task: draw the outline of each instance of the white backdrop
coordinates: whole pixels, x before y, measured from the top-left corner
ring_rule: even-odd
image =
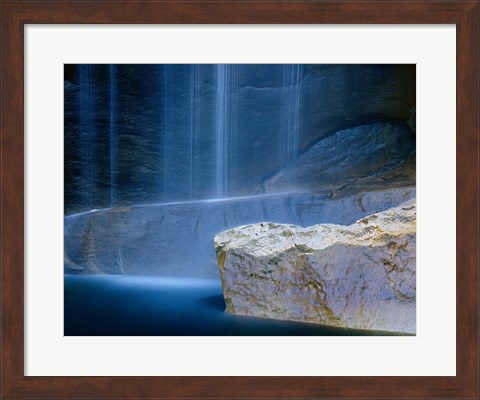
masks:
[[[25,375],[225,375],[455,375],[455,30],[455,26],[376,26],[372,25],[358,26],[151,26],[31,25],[26,27],[25,65],[26,81],[25,153],[26,167],[26,235],[25,342],[26,348]],[[417,337],[63,337],[63,63],[417,63],[417,230]]]

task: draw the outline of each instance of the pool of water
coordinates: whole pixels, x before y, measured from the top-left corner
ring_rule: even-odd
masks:
[[[64,275],[64,336],[71,336],[258,336],[278,336],[313,335],[322,336],[393,335],[389,332],[357,330],[286,321],[232,315],[226,312],[220,282],[215,280],[179,278],[118,276],[86,276]]]

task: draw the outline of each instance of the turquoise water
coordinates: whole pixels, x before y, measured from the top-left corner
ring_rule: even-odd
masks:
[[[315,335],[322,336],[393,335],[389,332],[355,330],[293,322],[231,315],[224,312],[225,306],[220,282],[215,280],[180,278],[118,276],[83,276],[65,275],[64,280],[64,336],[71,336],[245,336],[278,336]]]

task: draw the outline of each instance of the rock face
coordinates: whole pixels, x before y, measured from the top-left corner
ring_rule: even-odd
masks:
[[[292,225],[261,223],[239,227],[215,236],[215,246],[227,311],[233,314],[298,321],[352,328],[414,333],[416,329],[416,200],[410,200],[397,207],[361,219],[349,226],[326,224],[316,225],[304,228]]]
[[[185,276],[204,278],[218,278],[218,271],[213,242],[214,234],[239,226],[266,220],[305,226],[321,223],[351,224],[358,219],[373,213],[391,208],[415,197],[415,187],[406,187],[365,193],[339,198],[324,198],[318,195],[306,194],[263,196],[200,202],[189,202],[144,206],[113,208],[72,215],[64,218],[64,273],[69,274],[107,274]]]
[[[328,190],[336,192],[352,190],[371,190],[382,187],[395,186],[414,185],[416,180],[415,134],[407,127],[386,123],[374,123],[339,131],[333,135],[320,140],[286,167],[264,182],[265,190],[269,192],[284,191],[293,188],[300,190],[311,187],[321,190]]]
[[[66,64],[64,78],[64,172],[64,193],[65,215],[109,207],[119,207],[163,202],[196,200],[219,197],[216,178],[223,174],[224,187],[220,193],[226,197],[251,195],[263,192],[262,183],[320,140],[330,137],[339,131],[382,121],[412,127],[411,110],[416,104],[415,65],[331,64],[284,65],[278,64],[248,64],[230,65],[225,71],[225,80],[219,79],[219,69],[213,64],[186,65],[176,64],[156,64],[82,65]],[[225,121],[220,125],[217,105],[221,99],[225,106]],[[223,145],[223,155],[217,154],[219,143]],[[225,126],[224,132],[218,132],[218,126]],[[220,168],[219,157],[224,165]]]

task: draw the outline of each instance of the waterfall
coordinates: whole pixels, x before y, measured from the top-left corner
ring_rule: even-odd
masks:
[[[172,163],[171,162],[171,150],[174,126],[174,108],[172,73],[172,68],[175,66],[169,65],[164,65],[163,88],[164,88],[163,95],[163,109],[164,113],[163,134],[163,181],[163,199],[166,200],[170,198],[171,190],[170,183]]]
[[[287,164],[293,161],[298,154],[300,121],[300,87],[302,76],[302,66],[298,64],[285,64],[283,67],[283,86],[281,96],[281,106],[280,127],[281,137],[283,138],[282,143],[281,150],[283,154],[284,163]]]
[[[223,64],[218,64],[216,67],[216,93],[215,116],[215,197],[218,198],[224,197],[228,195],[228,176],[227,153],[227,131],[228,91],[229,87],[228,85],[229,69],[227,65]]]
[[[279,141],[280,147],[280,157],[285,165],[292,163],[296,158],[298,154],[300,126],[300,97],[302,74],[302,65],[296,64],[285,64],[283,67],[283,85],[281,93],[280,122],[280,137],[283,138]],[[288,174],[286,178],[289,183],[293,178]]]
[[[195,110],[194,131],[193,129],[194,137],[193,143],[194,145],[194,161],[193,168],[194,174],[195,194],[195,198],[198,198],[201,191],[200,174],[200,155],[201,150],[200,145],[201,141],[200,139],[201,135],[200,128],[201,128],[200,121],[200,116],[201,114],[200,107],[202,103],[202,98],[200,88],[201,81],[200,80],[200,73],[202,66],[195,66],[194,87],[195,88],[194,95],[194,102],[193,106]]]
[[[294,102],[293,133],[294,137],[293,142],[293,158],[296,158],[298,154],[299,141],[300,125],[300,103],[301,87],[301,83],[303,72],[303,66],[299,64],[296,64],[293,72],[292,73],[292,80],[294,80]]]
[[[96,134],[95,129],[95,98],[93,76],[93,65],[82,64],[79,69],[80,73],[80,124],[81,146],[81,169],[83,188],[83,193],[82,195],[84,207],[92,209],[94,205],[95,161],[95,138]]]
[[[240,65],[229,65],[230,69],[229,78],[229,88],[228,90],[230,97],[228,112],[229,121],[228,126],[228,135],[229,139],[228,144],[228,173],[227,178],[229,195],[236,193],[237,187],[237,179],[238,161],[237,154],[239,150],[238,147],[237,131],[238,125],[238,108],[239,110],[238,91],[240,74],[242,70]]]
[[[190,68],[190,108],[189,113],[190,117],[189,124],[189,155],[190,153],[189,161],[188,184],[188,191],[190,200],[197,196],[199,188],[199,163],[200,151],[199,147],[200,139],[199,124],[200,122],[198,109],[200,104],[199,93],[199,76],[198,65],[192,64]]]
[[[117,133],[117,93],[116,70],[116,65],[112,64],[109,66],[110,86],[110,125],[109,133],[110,155],[110,202],[111,208],[117,204],[117,178],[118,174],[117,169],[118,156],[117,155],[118,144]]]

